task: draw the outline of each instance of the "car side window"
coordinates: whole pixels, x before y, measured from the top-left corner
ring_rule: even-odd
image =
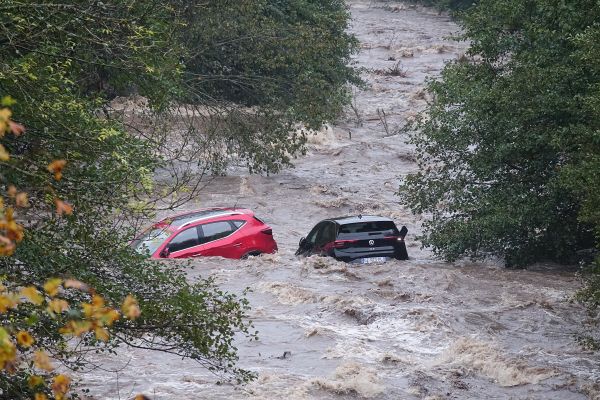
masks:
[[[317,237],[317,243],[315,243],[319,246],[322,246],[326,244],[335,240],[335,224],[331,223],[332,222],[328,222],[324,224],[323,229],[321,229],[318,236]]]
[[[235,231],[232,225],[227,221],[220,221],[201,225],[200,243],[206,243],[220,239],[224,237],[228,236]]]
[[[324,223],[320,223],[315,226],[307,236],[306,238],[306,242],[312,245],[316,245],[317,235],[320,230],[321,230],[324,225]]]
[[[186,249],[195,246],[199,244],[199,237],[197,228],[193,227],[181,232],[171,240],[168,246],[169,251],[173,252]]]

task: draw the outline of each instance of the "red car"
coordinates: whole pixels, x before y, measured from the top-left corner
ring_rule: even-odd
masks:
[[[148,255],[152,258],[181,258],[205,256],[219,256],[227,258],[239,259],[264,253],[274,253],[278,249],[270,227],[257,218],[251,210],[232,208],[207,208],[181,214],[165,219],[155,224],[136,239],[131,242],[131,246],[140,253]]]

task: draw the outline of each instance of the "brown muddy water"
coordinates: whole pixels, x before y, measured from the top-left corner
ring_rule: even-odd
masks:
[[[409,237],[419,232],[420,219],[398,204],[395,193],[402,176],[415,169],[413,153],[398,129],[426,104],[422,89],[426,77],[437,76],[445,61],[460,56],[466,45],[448,39],[457,29],[448,17],[427,9],[409,7],[401,3],[354,0],[348,2],[354,19],[352,29],[362,43],[357,61],[369,88],[357,92],[354,104],[337,124],[311,137],[310,153],[294,162],[294,167],[269,177],[250,176],[232,170],[232,176],[215,180],[190,208],[235,204],[251,208],[272,227],[281,252],[244,261],[217,259],[198,259],[188,273],[190,280],[213,275],[224,289],[238,293],[251,286],[252,319],[260,333],[259,342],[238,341],[240,366],[258,372],[258,380],[244,387],[217,386],[215,377],[195,363],[159,353],[122,348],[118,357],[98,356],[104,368],[81,375],[95,399],[128,399],[142,391],[152,399],[569,399],[599,398],[597,388],[600,381],[599,356],[581,349],[574,340],[586,315],[581,307],[568,301],[579,284],[573,274],[564,273],[506,270],[495,264],[441,263],[415,242],[408,240],[410,260],[357,267],[318,257],[299,259],[293,255],[299,239],[320,219],[347,214],[370,213],[389,216],[409,228]],[[400,60],[397,75],[388,74]]]

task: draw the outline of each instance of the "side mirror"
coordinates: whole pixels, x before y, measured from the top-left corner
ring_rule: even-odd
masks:
[[[303,247],[305,245],[306,241],[305,237],[302,237],[299,242],[299,247]]]
[[[160,257],[163,258],[168,258],[170,253],[168,246],[164,248],[163,249],[159,254]]]

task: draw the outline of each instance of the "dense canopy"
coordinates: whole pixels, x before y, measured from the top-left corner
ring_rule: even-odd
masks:
[[[124,343],[190,357],[213,370],[230,372],[242,381],[253,375],[235,368],[237,357],[232,338],[240,331],[250,340],[256,337],[246,316],[247,300],[221,291],[211,280],[188,283],[181,268],[148,262],[133,253],[126,245],[140,222],[157,208],[172,208],[195,196],[205,174],[224,172],[230,162],[242,163],[255,171],[275,171],[303,148],[304,136],[298,125],[316,128],[335,117],[347,100],[347,84],[357,82],[356,73],[346,64],[357,43],[345,31],[349,16],[342,1],[258,0],[227,2],[147,1],[5,1],[1,2],[0,49],[0,73],[1,121],[27,128],[0,137],[0,190],[4,201],[0,211],[9,227],[24,227],[24,235],[10,236],[5,224],[0,229],[2,245],[18,245],[0,260],[0,274],[7,291],[33,286],[43,293],[43,284],[53,277],[79,280],[103,295],[108,304],[119,304],[132,293],[142,312],[138,319],[120,319],[110,326],[110,339],[101,334],[81,333],[80,340],[93,349],[114,349]],[[69,339],[59,332],[65,320],[22,308],[0,313],[0,317],[8,335],[0,340],[8,345],[17,333],[26,329],[38,339],[32,347],[20,348],[25,356],[43,348],[71,369],[88,365],[85,353],[65,345]],[[26,365],[16,370],[0,370],[0,391],[11,399],[31,398],[34,388],[26,382],[35,370]],[[91,291],[64,294],[72,302],[90,301]],[[118,96],[136,96],[126,101]]]

